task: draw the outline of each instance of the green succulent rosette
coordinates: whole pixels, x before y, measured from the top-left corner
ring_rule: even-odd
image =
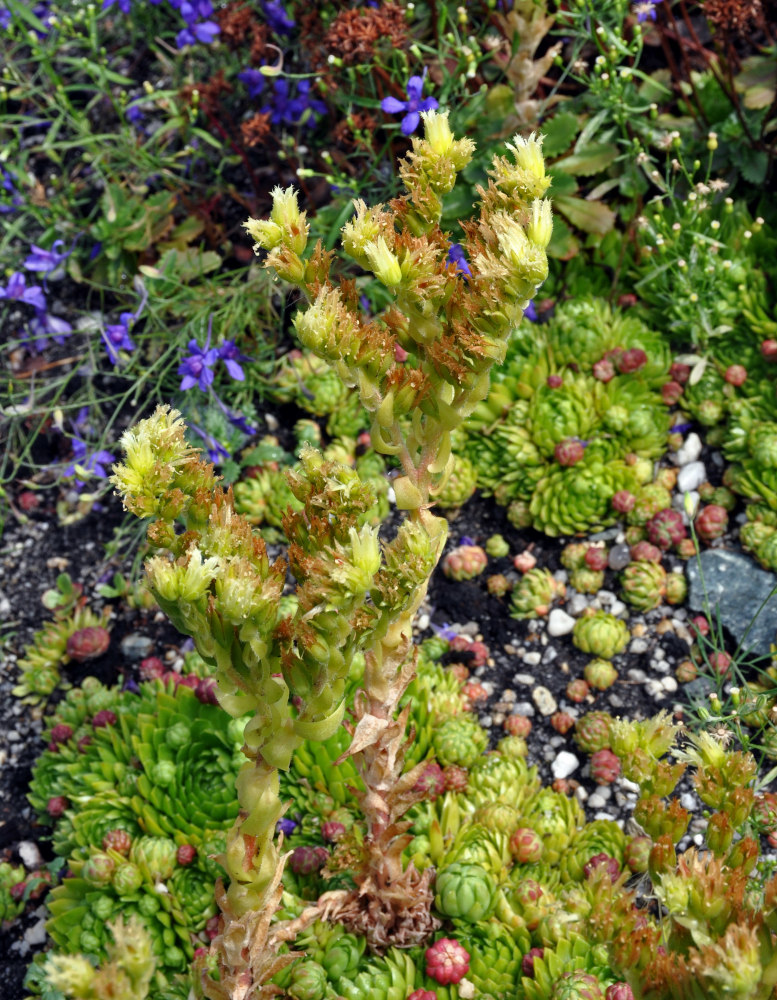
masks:
[[[444,509],[450,509],[462,506],[475,492],[478,479],[478,472],[475,466],[466,455],[455,455],[453,469],[445,485],[435,496],[437,504]]]
[[[543,861],[550,865],[558,864],[563,855],[585,822],[584,812],[577,799],[545,787],[531,800],[522,812],[521,825],[532,828],[541,838],[544,846]]]
[[[201,933],[210,917],[217,913],[214,891],[214,882],[211,872],[195,864],[184,866],[177,866],[166,883],[171,899],[170,911],[176,923],[191,927],[195,933]]]
[[[546,463],[532,439],[526,424],[528,418],[529,404],[517,399],[511,406],[504,419],[478,430],[471,430],[465,444],[465,453],[472,463],[476,471],[478,485],[484,495],[489,496],[499,491],[499,502],[506,503],[517,498],[529,501],[537,483],[544,473]]]
[[[420,984],[432,989],[437,984],[426,985],[423,974],[423,951],[419,949],[408,951],[391,947],[383,957],[375,957],[363,964],[361,969],[354,977],[342,976],[337,983],[338,995],[347,1000],[404,1000]]]
[[[727,413],[728,401],[727,384],[720,373],[714,365],[708,363],[700,379],[692,385],[687,383],[679,401],[682,409],[703,426],[709,428],[722,421]]]
[[[541,788],[536,766],[528,767],[524,760],[506,756],[498,751],[479,758],[470,771],[467,790],[467,798],[476,808],[487,804],[492,801],[503,802],[521,809]]]
[[[452,936],[463,946],[470,956],[467,980],[473,983],[478,994],[496,997],[507,997],[516,995],[516,988],[520,986],[522,956],[531,947],[528,933],[515,935],[499,921],[494,918],[480,922],[475,926],[454,922]]]
[[[510,616],[519,619],[533,619],[547,614],[554,599],[563,591],[549,570],[537,567],[524,574],[512,592]]]
[[[607,383],[604,397],[606,401],[602,414],[602,423],[608,432],[617,436],[622,441],[625,452],[633,452],[643,458],[658,458],[664,454],[671,421],[669,411],[659,395],[643,385],[636,384],[627,377],[621,376]]]
[[[601,407],[602,383],[589,376],[583,376],[567,370],[564,374],[562,384],[555,389],[545,384],[540,386],[535,393],[528,410],[528,426],[533,442],[542,454],[549,459],[553,457],[556,445],[569,438],[584,440],[590,436],[597,422],[597,414]]]
[[[643,611],[647,611],[659,606],[666,594],[666,572],[660,563],[643,560],[637,560],[627,565],[620,578],[623,597],[631,606]]]
[[[546,947],[542,956],[534,959],[532,977],[522,977],[521,984],[526,1000],[602,1000],[607,986],[616,979],[608,963],[607,949],[604,945],[590,943],[577,934],[572,933],[552,947]]]
[[[329,413],[326,426],[327,432],[333,439],[342,437],[357,438],[359,434],[370,426],[370,419],[360,400],[358,392],[351,391],[343,399],[336,408]]]
[[[456,765],[467,768],[473,765],[486,748],[488,741],[487,733],[479,724],[477,720],[466,713],[461,713],[451,718],[445,719],[433,734],[432,745],[436,759],[441,766]]]
[[[286,772],[280,772],[280,795],[285,800],[291,800],[299,811],[306,812],[314,809],[314,793],[325,792],[333,799],[333,806],[356,805],[356,795],[364,786],[351,757],[346,758],[339,763],[335,763],[350,745],[351,738],[345,729],[340,728],[325,741],[305,741],[295,752],[290,770]]]
[[[580,593],[589,594],[595,594],[603,587],[605,579],[605,575],[603,571],[598,571],[585,568],[581,568],[571,571],[569,579],[569,583],[574,589]]]
[[[614,858],[622,867],[627,838],[616,822],[609,820],[599,819],[587,823],[576,835],[561,859],[560,868],[562,879],[566,882],[572,881],[579,882],[583,880],[585,866],[592,857],[602,853]]]
[[[283,516],[289,506],[296,511],[301,509],[302,505],[291,492],[285,472],[281,469],[264,469],[254,474],[251,478],[242,480],[234,485],[235,509],[253,524],[259,525],[266,524],[277,529],[281,529]]]
[[[485,868],[476,864],[460,862],[455,862],[438,871],[435,886],[435,907],[443,916],[476,924],[491,917],[496,905],[497,891],[497,883]]]
[[[284,357],[273,379],[272,386],[273,395],[279,402],[292,402],[312,415],[321,417],[330,414],[343,405],[350,394],[339,375],[322,360],[311,354],[293,350]]]
[[[573,642],[582,652],[606,659],[611,659],[625,648],[631,636],[626,623],[606,611],[598,610],[591,615],[583,616],[577,620],[573,629]]]
[[[476,822],[468,823],[460,829],[440,861],[441,868],[458,864],[470,864],[483,868],[496,878],[500,878],[503,872],[510,862],[509,834],[503,831],[495,831]]]
[[[551,536],[580,534],[605,528],[618,518],[611,505],[612,497],[621,490],[634,491],[637,485],[635,470],[619,457],[619,448],[614,442],[600,439],[587,444],[582,460],[570,467],[552,466],[537,484],[529,507],[533,527]]]
[[[627,513],[626,518],[629,525],[644,527],[651,518],[661,510],[671,507],[672,496],[669,490],[657,483],[648,483],[632,491],[635,496],[635,503],[632,509]]]
[[[23,866],[14,866],[4,861],[0,865],[0,923],[14,920],[24,909],[26,904],[23,899],[14,899],[10,892],[12,886],[24,881],[27,875]]]

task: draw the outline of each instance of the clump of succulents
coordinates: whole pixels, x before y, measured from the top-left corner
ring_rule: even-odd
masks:
[[[17,665],[20,672],[20,681],[13,689],[13,694],[29,704],[36,704],[46,699],[61,682],[60,668],[71,660],[82,661],[104,653],[109,644],[109,630],[107,626],[107,612],[99,616],[85,605],[85,598],[80,598],[73,608],[64,608],[55,613],[55,618],[34,635],[32,642],[25,650]]]
[[[442,562],[442,571],[449,578],[459,582],[473,579],[484,571],[488,563],[486,552],[479,546],[470,544],[462,544],[450,551],[444,558]]]
[[[533,619],[547,615],[553,602],[564,596],[565,590],[564,584],[557,581],[548,569],[534,568],[525,573],[512,591],[511,602],[511,616],[520,619]]]
[[[666,594],[666,572],[660,562],[637,560],[628,564],[621,575],[620,579],[623,597],[631,606],[643,611],[648,611],[658,606],[663,600]]]
[[[514,339],[508,364],[496,374],[488,398],[476,408],[466,425],[468,436],[460,446],[476,466],[479,487],[504,504],[523,503],[522,527],[530,524],[549,535],[575,534],[602,528],[616,519],[610,502],[616,493],[637,490],[645,470],[635,465],[632,458],[657,458],[663,451],[669,424],[668,411],[658,391],[671,362],[664,340],[632,316],[615,313],[597,299],[569,301],[558,308],[552,322]],[[602,379],[602,361],[612,374]],[[576,341],[582,350],[575,354]]]

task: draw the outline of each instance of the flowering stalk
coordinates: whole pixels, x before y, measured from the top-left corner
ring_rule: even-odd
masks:
[[[448,523],[429,510],[452,471],[451,434],[488,392],[490,367],[503,360],[509,335],[547,272],[546,247],[552,230],[540,141],[516,137],[507,157],[497,157],[476,218],[463,223],[469,274],[449,259],[450,243],[439,227],[443,199],[472,155],[473,143],[454,139],[445,114],[424,113],[425,133],[399,168],[407,193],[386,208],[357,201],[355,218],[343,228],[343,248],[356,264],[374,273],[395,298],[379,318],[360,315],[355,282],[330,278],[331,256],[318,244],[307,259],[308,226],[293,191],[274,190],[271,218],[245,223],[259,250],[270,251],[265,264],[303,291],[310,305],[294,319],[298,335],[306,348],[333,367],[349,386],[355,386],[372,418],[372,441],[377,452],[398,457],[403,472],[393,483],[397,506],[408,514],[392,542],[380,549],[376,529],[360,522],[375,500],[356,472],[307,449],[288,483],[303,508],[284,517],[290,569],[297,580],[298,611],[280,619],[278,606],[286,574],[282,562],[270,567],[263,542],[233,510],[231,496],[217,487],[212,471],[185,445],[180,417],[164,408],[123,437],[126,460],[113,477],[130,511],[157,519],[148,530],[151,543],[165,552],[147,563],[150,588],[180,631],[193,636],[199,652],[215,669],[220,704],[234,716],[253,713],[244,733],[249,761],[237,779],[241,813],[228,841],[224,862],[232,884],[219,895],[225,921],[215,942],[220,982],[203,977],[207,997],[243,997],[266,981],[273,944],[268,935],[282,861],[272,835],[283,810],[278,795],[278,775],[303,739],[327,739],[343,720],[345,680],[354,654],[365,653],[364,682],[355,703],[352,748],[366,788],[362,801],[368,828],[357,891],[324,894],[318,913],[344,920],[379,949],[390,943],[415,945],[433,929],[429,875],[402,868],[401,853],[408,839],[400,817],[419,796],[413,789],[417,771],[402,775],[407,714],[398,712],[399,701],[413,675],[412,624],[445,543]],[[185,533],[175,533],[176,519],[184,520]]]

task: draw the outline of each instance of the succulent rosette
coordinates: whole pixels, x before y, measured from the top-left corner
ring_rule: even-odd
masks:
[[[472,923],[478,923],[487,919],[491,916],[496,905],[497,893],[497,883],[486,869],[477,864],[454,862],[438,872],[435,887],[435,906],[442,915]]]
[[[471,981],[480,995],[511,996],[520,977],[523,955],[529,944],[528,934],[515,935],[498,920],[490,920],[474,925],[455,925],[455,937],[470,955],[469,970],[466,978]]]
[[[666,509],[671,507],[671,492],[665,487],[656,482],[643,485],[635,490],[635,503],[627,513],[625,518],[630,526],[643,527],[662,510]]]
[[[608,964],[607,950],[605,946],[590,943],[575,933],[571,933],[551,947],[545,947],[541,956],[535,956],[531,978],[524,976],[521,981],[526,1000],[604,1000],[605,989],[615,978]]]
[[[593,711],[585,714],[579,718],[575,725],[574,739],[577,744],[585,753],[592,754],[602,749],[610,747],[612,717],[609,713],[602,711]]]
[[[544,846],[543,860],[546,864],[553,865],[557,864],[585,821],[584,813],[576,798],[544,788],[534,797],[522,811],[521,825],[533,829],[540,837]]]
[[[452,843],[440,861],[441,866],[457,864],[471,864],[481,867],[497,878],[503,869],[510,863],[510,853],[508,843],[508,834],[502,830],[492,830],[476,822],[468,823],[459,830]]]
[[[478,476],[477,469],[466,455],[455,455],[453,469],[443,488],[437,492],[435,498],[438,505],[445,510],[462,506],[476,491]]]
[[[582,651],[597,657],[611,659],[625,648],[630,638],[628,627],[624,622],[608,612],[597,610],[592,614],[583,616],[576,621],[573,631],[573,643]]]
[[[23,898],[16,891],[12,894],[11,889],[24,882],[26,875],[24,867],[20,866],[14,866],[6,862],[0,862],[0,923],[12,920],[24,910],[26,904]]]
[[[468,799],[477,806],[482,806],[492,801],[505,802],[519,809],[536,794],[541,786],[536,767],[528,767],[523,759],[518,759],[496,752],[478,758],[471,769],[467,791]]]
[[[561,859],[560,870],[564,881],[582,881],[585,876],[585,868],[590,859],[597,855],[602,854],[614,859],[619,866],[623,865],[627,838],[616,822],[609,820],[599,819],[589,822],[579,830]]]
[[[481,727],[476,719],[467,714],[461,714],[445,720],[433,733],[433,747],[436,759],[441,766],[456,765],[469,768],[475,763],[487,746],[488,738],[486,731]]]
[[[624,599],[632,606],[643,611],[648,611],[656,607],[663,601],[666,594],[666,581],[667,575],[661,564],[657,562],[642,560],[638,560],[627,565],[620,577]]]
[[[564,585],[557,582],[549,570],[542,568],[534,568],[524,574],[512,592],[511,601],[511,616],[520,619],[532,619],[547,615],[553,601],[563,596],[565,590]]]

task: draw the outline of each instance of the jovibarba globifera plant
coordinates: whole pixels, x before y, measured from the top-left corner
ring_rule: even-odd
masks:
[[[271,218],[245,223],[258,251],[269,251],[265,264],[303,293],[309,304],[294,319],[301,345],[333,367],[370,413],[373,446],[378,453],[395,456],[402,471],[392,483],[398,508],[407,514],[394,539],[381,548],[376,526],[358,524],[375,499],[355,470],[325,460],[307,447],[288,482],[302,509],[287,513],[283,523],[298,602],[293,614],[283,616],[278,608],[287,573],[283,561],[270,565],[263,542],[234,510],[231,493],[221,490],[212,471],[185,442],[180,415],[164,407],[123,436],[124,464],[117,467],[114,482],[131,512],[151,519],[148,539],[158,552],[147,564],[149,588],[179,630],[189,635],[216,676],[219,702],[232,716],[252,715],[245,729],[246,762],[236,782],[241,813],[228,837],[223,862],[230,879],[229,890],[216,889],[223,919],[208,962],[202,964],[202,989],[213,1000],[251,996],[295,956],[280,954],[269,922],[280,898],[283,860],[273,831],[285,808],[279,796],[279,771],[288,769],[295,750],[305,739],[326,740],[344,721],[345,683],[353,656],[364,651],[366,666],[354,707],[350,750],[366,789],[359,800],[367,825],[360,863],[355,866],[356,888],[331,891],[306,919],[327,916],[366,936],[374,949],[422,943],[433,929],[431,875],[401,862],[409,838],[402,814],[424,794],[413,790],[419,769],[403,773],[408,708],[398,711],[400,700],[414,673],[412,623],[447,538],[447,523],[430,509],[452,470],[450,435],[488,393],[490,367],[504,359],[508,337],[548,270],[545,253],[552,226],[540,140],[518,136],[494,162],[475,217],[462,223],[468,274],[449,260],[450,242],[439,226],[444,199],[473,155],[473,143],[452,136],[446,113],[424,114],[425,135],[399,165],[406,192],[387,208],[355,202],[355,216],[341,231],[344,253],[383,283],[393,301],[378,317],[361,315],[355,281],[330,274],[333,256],[319,243],[307,257],[308,225],[293,190],[274,189]],[[397,346],[409,354],[405,362],[397,362]]]

